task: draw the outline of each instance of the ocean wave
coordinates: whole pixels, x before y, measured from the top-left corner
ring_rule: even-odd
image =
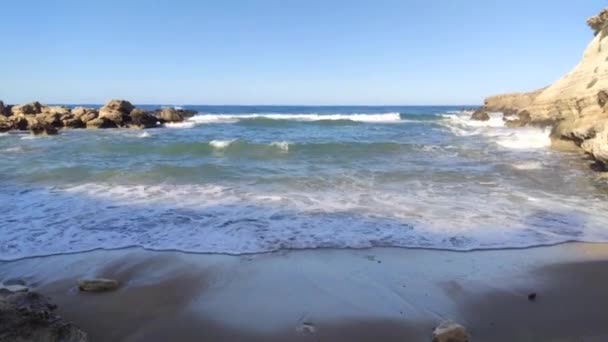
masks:
[[[209,142],[210,143],[208,144],[217,149],[224,149],[231,145],[236,139],[231,139],[233,140],[213,140]]]
[[[244,120],[253,120],[258,119],[279,120],[313,122],[318,121],[348,121],[370,123],[392,123],[401,121],[401,117],[399,113],[358,114],[309,114],[270,113],[266,114],[201,114],[188,118],[189,122],[193,122],[197,124],[230,123],[238,122]]]
[[[271,142],[271,144],[269,145],[276,147],[285,152],[288,152],[289,150],[289,143],[286,141],[279,141],[275,142]]]
[[[368,187],[358,180],[321,179],[315,187],[302,185],[274,190],[213,184],[164,184],[136,185],[109,183],[86,183],[67,187],[15,189],[13,194],[5,188],[0,193],[0,201],[5,204],[5,214],[0,217],[0,259],[7,260],[24,257],[83,251],[102,248],[108,249],[135,246],[158,250],[177,250],[190,252],[239,254],[269,252],[284,249],[396,247],[410,247],[461,250],[526,247],[572,241],[608,241],[608,233],[605,229],[608,214],[601,210],[605,205],[604,199],[584,199],[584,206],[576,198],[565,196],[541,196],[512,189],[502,194],[496,194],[491,202],[474,192],[454,202],[453,188],[429,190],[426,185],[414,182],[405,186],[408,190]]]
[[[512,128],[505,127],[505,122],[501,113],[490,113],[490,119],[486,121],[475,120],[471,119],[469,113],[462,113],[460,114],[443,114],[443,124],[455,135],[464,137],[481,135],[492,141],[503,148],[520,150],[545,148],[551,146],[550,134],[551,128],[530,127]]]

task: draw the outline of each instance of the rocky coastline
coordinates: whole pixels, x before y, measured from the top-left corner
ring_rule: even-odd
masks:
[[[484,106],[473,114],[472,119],[489,120],[488,112],[502,112],[506,125],[512,127],[531,125],[552,127],[551,138],[554,146],[571,145],[583,151],[597,161],[596,165],[599,171],[608,171],[608,8],[605,8],[597,15],[590,18],[587,23],[592,29],[594,36],[584,53],[582,59],[575,68],[552,85],[532,92],[504,94],[485,98]]]
[[[152,128],[167,123],[181,122],[197,113],[192,111],[172,108],[160,108],[153,111],[149,111],[137,108],[128,101],[124,100],[110,100],[100,108],[92,108],[78,107],[72,108],[65,106],[49,106],[36,102],[20,105],[6,105],[0,100],[0,132],[17,131],[28,131],[36,135],[57,135],[60,129],[92,129],[115,128],[134,128],[139,129]]]

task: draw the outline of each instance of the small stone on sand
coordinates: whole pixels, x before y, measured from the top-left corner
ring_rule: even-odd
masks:
[[[470,337],[466,330],[463,326],[453,322],[449,321],[445,321],[440,324],[433,332],[432,337],[432,342],[470,342]]]
[[[78,286],[81,291],[92,292],[101,292],[110,291],[114,290],[118,288],[119,284],[116,280],[100,278],[98,279],[87,279],[78,281]]]

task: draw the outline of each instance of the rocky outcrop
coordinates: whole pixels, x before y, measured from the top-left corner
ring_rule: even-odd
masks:
[[[11,115],[15,116],[24,115],[33,115],[38,114],[42,112],[42,105],[38,102],[35,102],[31,103],[22,105],[18,105],[11,107]]]
[[[5,294],[0,294],[0,341],[24,342],[29,341],[78,342],[84,342],[88,341],[86,333],[70,323],[66,321],[55,312],[57,307],[46,297],[34,292],[20,292],[16,293],[10,292]]]
[[[130,102],[123,100],[111,100],[99,110],[99,118],[107,119],[112,122],[118,127],[125,126],[129,121],[129,115],[134,108],[134,107]]]
[[[86,124],[86,128],[89,129],[94,129],[113,128],[117,128],[117,126],[114,122],[107,119],[105,118],[99,117],[94,119],[87,122]]]
[[[28,124],[28,128],[32,134],[37,135],[54,135],[58,134],[57,128],[50,123],[43,120],[43,118],[31,117],[27,117]]]
[[[73,116],[74,114],[74,118],[76,118],[83,122],[85,124],[89,121],[96,119],[99,115],[99,111],[93,108],[76,107],[72,111]]]
[[[484,105],[485,110],[492,112],[501,112],[508,116],[508,115],[512,115],[525,108],[531,104],[543,89],[528,93],[516,93],[504,94],[485,98]]]
[[[588,19],[587,23],[591,27],[594,32],[595,36],[608,26],[608,9],[603,9],[599,14]]]
[[[7,132],[13,129],[12,122],[7,118],[1,115],[0,116],[0,133]]]
[[[608,9],[604,9],[600,14],[589,19],[588,23],[595,35],[585,51],[579,64],[570,72],[553,84],[545,88],[529,93],[515,93],[490,97],[485,100],[484,109],[491,111],[500,111],[504,113],[507,125],[513,127],[529,125],[553,126],[552,138],[557,145],[563,143],[559,140],[571,141],[582,149],[602,162],[607,162],[605,145],[608,125]]]
[[[0,133],[12,130],[29,130],[34,134],[45,134],[49,135],[56,134],[59,128],[86,128],[93,129],[125,127],[130,128],[149,128],[156,127],[159,122],[176,122],[183,121],[184,117],[195,115],[193,111],[171,109],[164,109],[153,112],[143,110],[135,107],[128,100],[111,100],[98,110],[93,108],[77,107],[72,109],[64,106],[48,106],[35,102],[22,105],[6,106],[0,101]]]

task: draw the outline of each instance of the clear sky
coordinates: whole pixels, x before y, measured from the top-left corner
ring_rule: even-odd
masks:
[[[534,89],[551,83],[570,70],[579,60],[593,34],[584,21],[607,4],[604,0],[512,0],[506,1],[470,0],[298,0],[199,0],[118,1],[17,0],[2,2],[0,31],[0,99],[9,104],[37,100],[48,103],[101,103],[110,98],[125,98],[135,103],[170,104],[479,104],[487,94]]]

